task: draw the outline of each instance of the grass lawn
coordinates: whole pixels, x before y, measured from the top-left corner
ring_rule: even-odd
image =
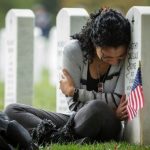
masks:
[[[56,94],[55,87],[49,84],[48,79],[48,73],[45,69],[43,72],[42,80],[34,85],[34,97],[33,106],[47,110],[51,111],[55,111],[56,105]],[[72,144],[64,145],[55,144],[48,146],[44,148],[41,147],[40,150],[150,150],[150,146],[144,146],[136,145],[125,143],[120,143],[110,142],[108,143],[88,145],[77,145]],[[4,84],[2,83],[0,83],[0,110],[3,110],[4,88]]]
[[[1,81],[0,83],[0,110],[4,109],[3,108],[3,107],[4,101],[3,103],[4,97],[4,85]]]
[[[42,74],[43,76],[41,77],[43,77],[41,81],[40,82],[35,84],[34,87],[34,97],[33,106],[38,107],[36,108],[40,108],[50,111],[55,111],[56,109],[55,110],[56,106],[56,91],[55,87],[49,84],[48,77],[48,72],[45,70],[43,70],[43,74]]]
[[[41,148],[41,150],[150,150],[150,147],[149,146],[145,146],[131,145],[127,143],[123,143],[109,142],[110,143],[105,143],[101,144],[99,143],[91,145],[79,145],[75,144],[77,145],[72,144],[66,145],[62,145],[54,144],[50,146],[45,148]]]
[[[49,84],[48,77],[48,72],[47,70],[43,70],[42,76],[42,80],[35,84],[34,87],[34,95],[33,106],[37,108],[41,108],[49,111],[55,111],[56,105],[56,92],[55,87]],[[0,110],[3,110],[4,102],[3,103],[4,97],[4,83],[0,82]]]

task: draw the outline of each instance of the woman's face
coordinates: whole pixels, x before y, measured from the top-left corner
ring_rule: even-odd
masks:
[[[125,59],[127,51],[128,50],[124,47],[126,46],[120,46],[118,47],[103,47],[105,48],[100,47],[96,47],[96,53],[100,60],[101,60],[111,65],[115,65],[119,63],[121,60]]]

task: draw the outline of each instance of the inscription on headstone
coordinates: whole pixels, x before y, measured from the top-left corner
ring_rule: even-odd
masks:
[[[57,41],[58,39],[57,46],[57,53],[58,67],[58,74],[57,81],[59,81],[59,72],[61,68],[62,64],[62,53],[64,45],[70,40],[70,36],[76,33],[78,33],[86,22],[89,16],[86,10],[82,8],[64,8],[60,10],[57,16]],[[56,107],[57,112],[61,112],[64,113],[68,111],[68,106],[66,100],[64,96],[59,89],[59,83],[57,83],[57,109]]]
[[[5,84],[5,106],[11,103],[15,103],[15,102],[19,103],[32,104],[33,92],[33,39],[34,19],[34,15],[32,11],[27,9],[12,9],[7,13],[6,20],[6,33],[7,31],[6,38],[6,49],[7,47],[6,56],[6,63]]]
[[[1,29],[0,32],[0,82],[4,82],[5,70],[5,65],[6,57],[5,59],[6,47],[6,43],[5,45],[6,41],[5,42],[6,38],[6,30],[5,29]]]
[[[128,55],[126,60],[125,75],[125,92],[128,96],[131,90],[131,88],[133,84],[137,70],[139,66],[139,61],[141,62],[142,78],[143,85],[144,97],[145,101],[144,108],[138,112],[137,116],[131,121],[128,122],[125,129],[125,139],[131,143],[150,144],[150,121],[149,117],[150,111],[150,99],[149,101],[150,94],[150,90],[149,92],[150,86],[149,74],[150,70],[150,50],[149,52],[150,44],[149,40],[150,32],[150,7],[140,7],[134,6],[128,11],[127,16],[131,24],[131,31],[132,39],[131,44]]]

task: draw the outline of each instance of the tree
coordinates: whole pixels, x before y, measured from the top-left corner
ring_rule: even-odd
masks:
[[[86,9],[90,12],[92,12],[102,7],[110,7],[119,9],[125,13],[133,6],[142,6],[150,4],[150,2],[147,0],[125,0],[127,1],[121,0],[99,0],[101,1],[95,0],[69,0],[71,1],[65,0],[60,0],[61,4],[61,7],[82,7]]]

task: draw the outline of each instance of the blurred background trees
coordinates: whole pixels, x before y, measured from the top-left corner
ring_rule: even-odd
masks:
[[[150,0],[0,0],[0,28],[4,27],[4,19],[6,14],[9,9],[14,8],[23,8],[34,9],[38,3],[44,6],[47,11],[47,12],[51,14],[52,22],[52,24],[55,24],[55,18],[58,11],[63,7],[82,7],[86,9],[90,12],[92,12],[96,10],[101,7],[105,7],[106,6],[115,8],[119,9],[123,12],[126,13],[130,7],[137,5],[143,6],[146,5],[150,5]]]
[[[52,19],[54,24],[55,20],[54,22],[55,18],[56,13],[60,10],[58,9],[60,9],[59,0],[0,0],[0,28],[4,27],[5,21],[5,16],[9,9],[15,8],[19,8],[30,9],[34,10],[34,9],[38,4],[39,6],[39,4],[44,6],[46,10],[47,11],[52,15],[53,19]]]
[[[98,0],[100,1],[96,0],[70,0],[72,1],[65,0],[61,0],[61,2],[62,6],[73,7],[71,6],[77,7],[75,6],[79,7],[77,6],[85,7],[87,10],[92,11],[97,9],[101,7],[111,7],[116,8],[121,10],[125,13],[127,12],[129,8],[136,5],[140,5],[141,6],[150,4],[150,1],[148,0]]]

